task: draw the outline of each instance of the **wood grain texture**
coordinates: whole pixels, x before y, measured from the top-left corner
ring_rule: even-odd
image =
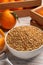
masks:
[[[29,0],[25,1],[27,0],[23,1],[13,2],[4,3],[0,3],[0,9],[5,9],[10,8],[8,9],[12,8],[25,7],[32,7],[41,5],[41,0]]]
[[[17,17],[25,17],[30,15],[30,9],[35,8],[37,6],[41,5],[41,0],[24,0],[26,1],[22,1],[12,2],[4,3],[0,3],[0,10],[3,10],[8,9],[21,7],[26,8],[27,7],[29,9],[17,10],[13,11],[19,16]],[[0,11],[0,17],[1,15],[2,11],[1,13]]]
[[[18,16],[19,17],[26,17],[30,15],[30,10],[32,9],[24,9],[22,10],[18,10],[14,11]],[[2,14],[2,12],[0,12],[0,17]],[[13,13],[13,11],[10,12]]]

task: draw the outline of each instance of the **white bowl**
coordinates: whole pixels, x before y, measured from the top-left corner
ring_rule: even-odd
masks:
[[[33,57],[37,55],[42,52],[43,48],[43,45],[42,45],[38,48],[31,51],[17,51],[17,50],[10,47],[7,43],[6,38],[8,34],[10,31],[8,31],[5,37],[5,43],[9,51],[15,56],[22,59],[28,59]]]

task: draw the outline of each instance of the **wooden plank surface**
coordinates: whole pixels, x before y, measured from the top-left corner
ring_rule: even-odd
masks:
[[[19,17],[25,17],[30,15],[30,11],[31,9],[36,7],[37,6],[41,5],[41,0],[26,0],[24,1],[11,2],[5,3],[0,3],[0,8],[1,10],[8,9],[21,7],[25,7],[26,8],[27,6],[27,9],[18,10],[14,10],[14,11],[18,16]],[[0,12],[0,17],[2,13],[3,12]]]
[[[41,5],[41,0],[28,0],[26,1],[27,0],[23,1],[13,2],[4,3],[0,3],[0,9],[4,10],[2,9],[7,9],[10,8],[8,9],[12,8],[25,7],[30,7],[37,6]]]
[[[30,10],[34,8],[29,8],[31,9],[27,9],[19,10],[11,11],[12,14],[13,12],[17,14],[19,18],[20,17],[26,17],[30,16]],[[2,13],[1,11],[0,14],[0,18],[2,14]]]
[[[18,10],[14,11],[15,12],[18,16],[19,17],[26,17],[30,15],[30,10],[32,9],[26,9],[22,10]],[[0,12],[0,17],[2,14],[2,12]],[[13,13],[13,11],[12,12],[10,13]]]

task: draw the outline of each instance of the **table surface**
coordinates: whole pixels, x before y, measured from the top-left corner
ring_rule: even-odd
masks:
[[[14,57],[13,57],[11,53],[8,53],[8,57],[13,64],[16,65],[43,65],[43,52],[41,53],[37,56],[31,59],[26,60],[22,60],[18,58]],[[20,23],[17,23],[16,26],[23,25],[29,25],[30,23],[31,18],[29,17],[25,17],[18,20],[20,20]],[[0,60],[0,65],[9,65],[4,63],[6,62],[1,62]],[[43,0],[42,0],[42,4],[43,2]]]
[[[43,65],[43,52],[41,53],[37,56],[33,58],[26,60],[22,60],[18,58],[12,56],[12,54],[8,53],[11,55],[8,55],[9,58],[14,65]]]

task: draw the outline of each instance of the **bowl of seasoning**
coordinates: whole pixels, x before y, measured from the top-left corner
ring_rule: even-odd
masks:
[[[7,47],[12,54],[17,57],[23,59],[28,59],[33,57],[39,54],[39,52],[40,54],[43,48],[43,34],[42,30],[37,27],[33,26],[29,25],[31,26],[20,26],[13,28],[10,30],[8,32],[5,37],[5,42]]]

